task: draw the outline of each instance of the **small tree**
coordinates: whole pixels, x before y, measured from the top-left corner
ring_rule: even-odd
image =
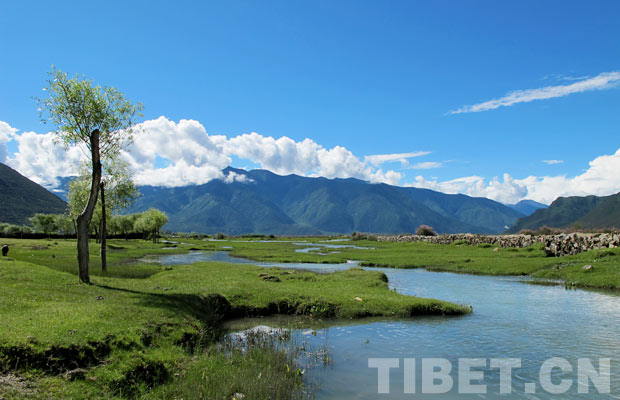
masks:
[[[116,157],[123,146],[132,141],[132,127],[143,106],[139,103],[135,105],[126,99],[122,93],[110,87],[93,86],[92,81],[77,77],[69,78],[67,74],[53,68],[45,89],[49,96],[38,100],[43,122],[50,122],[56,126],[56,138],[66,146],[82,145],[88,148],[91,170],[90,188],[86,205],[76,218],[78,271],[79,279],[85,283],[90,283],[89,270],[89,236],[90,224],[98,197],[102,173],[102,161]]]
[[[75,228],[72,220],[70,216],[66,214],[57,214],[55,216],[57,232],[59,234],[64,235],[75,234]]]
[[[153,243],[157,243],[157,239],[159,235],[161,227],[168,221],[168,219],[165,213],[155,208],[151,208],[144,212],[136,219],[135,224],[135,231],[142,231],[145,235],[145,240],[149,232],[152,236]]]
[[[112,225],[114,230],[117,234],[121,234],[125,236],[125,239],[127,239],[129,235],[135,231],[134,227],[136,221],[140,214],[130,214],[128,215],[119,215],[113,216],[111,225]]]
[[[127,163],[118,158],[109,161],[103,170],[100,188],[100,196],[94,211],[91,223],[91,230],[94,230],[99,242],[101,245],[101,260],[102,272],[107,270],[106,248],[107,226],[107,220],[111,219],[114,212],[118,212],[125,209],[130,206],[140,193],[131,179]],[[68,195],[70,213],[76,218],[84,207],[86,201],[89,188],[89,177],[85,174],[71,181]]]
[[[416,235],[423,236],[436,236],[436,233],[433,228],[427,225],[420,225],[416,230]]]
[[[45,233],[43,234],[50,235],[58,230],[56,214],[46,214],[38,213],[29,219],[35,231]]]

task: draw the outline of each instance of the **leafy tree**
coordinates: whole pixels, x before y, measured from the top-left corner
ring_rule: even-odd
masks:
[[[144,212],[136,219],[135,224],[135,231],[142,231],[145,235],[145,239],[148,233],[152,234],[153,243],[157,243],[157,239],[159,235],[161,227],[168,221],[167,215],[163,212],[155,208],[151,208]]]
[[[107,225],[106,221],[111,219],[114,212],[118,212],[123,210],[130,206],[140,193],[131,179],[128,166],[126,162],[119,158],[115,158],[110,160],[103,169],[100,187],[101,194],[96,205],[90,225],[96,236],[101,244],[101,259],[102,271],[107,270],[106,253],[106,247]],[[69,194],[68,198],[70,214],[76,219],[85,206],[90,184],[88,175],[85,174],[73,180],[69,186]]]
[[[102,174],[102,160],[108,160],[116,157],[123,146],[133,139],[132,127],[136,116],[140,116],[141,104],[133,104],[125,98],[122,93],[111,87],[93,86],[92,81],[76,76],[70,79],[67,74],[53,67],[46,89],[49,97],[38,99],[42,120],[46,122],[50,122],[56,126],[56,138],[66,146],[81,145],[87,147],[90,157],[91,174],[90,188],[86,205],[76,218],[78,271],[79,278],[82,282],[90,283],[89,270],[89,238],[90,224],[98,198]]]
[[[37,213],[29,219],[35,231],[45,233],[47,236],[57,231],[57,223],[55,214],[49,214]]]
[[[66,235],[75,233],[75,227],[73,221],[69,215],[65,214],[56,214],[55,217],[56,229],[58,234]]]
[[[110,225],[111,230],[117,234],[123,234],[126,239],[130,233],[135,232],[134,228],[135,222],[139,216],[139,214],[131,214],[127,215],[117,215],[112,217]]]

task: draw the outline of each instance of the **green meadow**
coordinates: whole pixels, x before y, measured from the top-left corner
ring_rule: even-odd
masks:
[[[0,371],[0,398],[214,398],[290,399],[311,396],[311,389],[304,386],[303,374],[297,360],[304,347],[288,342],[289,338],[258,333],[243,344],[233,341],[223,324],[237,318],[287,314],[303,316],[311,327],[324,321],[370,317],[409,318],[421,315],[442,315],[447,318],[472,312],[469,306],[402,295],[388,289],[387,276],[383,272],[356,268],[324,275],[297,269],[263,268],[247,264],[204,262],[187,265],[164,266],[153,261],[158,255],[186,253],[190,251],[228,251],[230,255],[263,262],[342,263],[353,260],[366,267],[425,268],[429,270],[473,274],[531,276],[539,283],[620,290],[620,249],[602,249],[560,258],[547,258],[539,245],[518,249],[460,244],[442,245],[370,241],[330,241],[326,238],[248,238],[218,240],[173,237],[177,243],[155,243],[139,240],[109,240],[108,272],[100,271],[98,244],[90,242],[92,286],[78,283],[75,240],[32,240],[2,239],[10,248],[9,257],[0,257]],[[325,244],[359,247],[328,248]],[[305,247],[310,251],[298,252]]]
[[[97,263],[99,247],[91,241],[91,285],[78,283],[74,240],[26,240],[2,239],[10,248],[9,257],[0,258],[0,322],[0,398],[199,398],[230,399],[240,394],[252,399],[271,398],[287,399],[307,396],[302,374],[296,363],[299,345],[275,346],[273,337],[259,334],[243,345],[231,341],[221,323],[234,318],[280,314],[302,315],[315,321],[328,318],[358,318],[376,316],[398,318],[422,315],[459,315],[471,312],[468,306],[402,295],[389,290],[385,273],[357,268],[329,274],[221,263],[200,263],[167,267],[145,261],[146,256],[186,252],[192,249],[214,250],[236,242],[212,242],[182,239],[186,244],[171,245],[132,240],[110,240],[108,273],[102,274]],[[274,243],[260,243],[262,249],[276,246],[278,254],[285,254],[284,246]],[[255,242],[239,246],[251,252]]]

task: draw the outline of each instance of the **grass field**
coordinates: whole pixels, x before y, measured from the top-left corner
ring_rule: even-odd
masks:
[[[0,398],[202,398],[229,399],[240,393],[251,399],[272,398],[288,399],[304,396],[303,379],[295,364],[298,346],[273,347],[273,337],[259,337],[243,350],[233,343],[226,344],[226,334],[219,326],[223,320],[236,317],[279,313],[307,315],[313,318],[357,318],[369,316],[402,317],[431,314],[458,315],[470,312],[469,307],[440,301],[405,296],[389,290],[384,273],[355,269],[324,275],[298,270],[267,269],[248,265],[208,263],[169,267],[141,262],[143,256],[164,253],[186,252],[190,249],[218,249],[226,242],[187,241],[175,248],[163,249],[171,245],[136,241],[111,240],[108,273],[102,274],[97,263],[98,247],[91,243],[93,285],[79,284],[76,275],[75,241],[66,240],[23,240],[1,239],[10,246],[10,257],[0,258]]]
[[[620,248],[594,250],[571,256],[557,257],[547,257],[539,244],[524,248],[496,248],[487,244],[474,246],[461,243],[443,245],[415,242],[407,243],[364,241],[329,242],[324,239],[310,238],[284,242],[242,241],[235,240],[216,242],[192,242],[194,246],[211,250],[216,249],[229,250],[231,255],[259,261],[285,262],[341,263],[351,260],[358,260],[360,265],[397,268],[425,268],[429,270],[472,274],[530,276],[547,280],[552,280],[575,287],[620,290]],[[305,240],[307,245],[316,244],[335,244],[354,245],[366,249],[348,248],[323,248],[305,253],[296,252],[303,247],[295,244]],[[583,269],[587,265],[593,265],[592,269]]]

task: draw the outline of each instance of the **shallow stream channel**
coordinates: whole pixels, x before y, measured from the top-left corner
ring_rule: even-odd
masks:
[[[305,373],[307,382],[317,386],[316,399],[479,399],[620,398],[620,295],[616,293],[582,290],[568,290],[561,286],[543,286],[524,283],[522,277],[497,277],[431,272],[421,269],[367,268],[382,271],[388,276],[390,287],[403,294],[439,299],[473,306],[473,314],[461,317],[423,317],[395,320],[382,319],[338,320],[321,327],[294,329],[289,333],[297,342],[328,349],[330,361],[324,366],[309,368]],[[169,265],[209,261],[251,264],[267,267],[296,268],[326,273],[358,265],[354,262],[343,264],[313,264],[263,263],[229,256],[225,251],[207,252],[196,251],[185,254],[158,256],[158,262]],[[280,319],[262,318],[244,321],[246,329],[250,324],[275,327],[283,325]],[[608,359],[609,375],[605,372]]]

